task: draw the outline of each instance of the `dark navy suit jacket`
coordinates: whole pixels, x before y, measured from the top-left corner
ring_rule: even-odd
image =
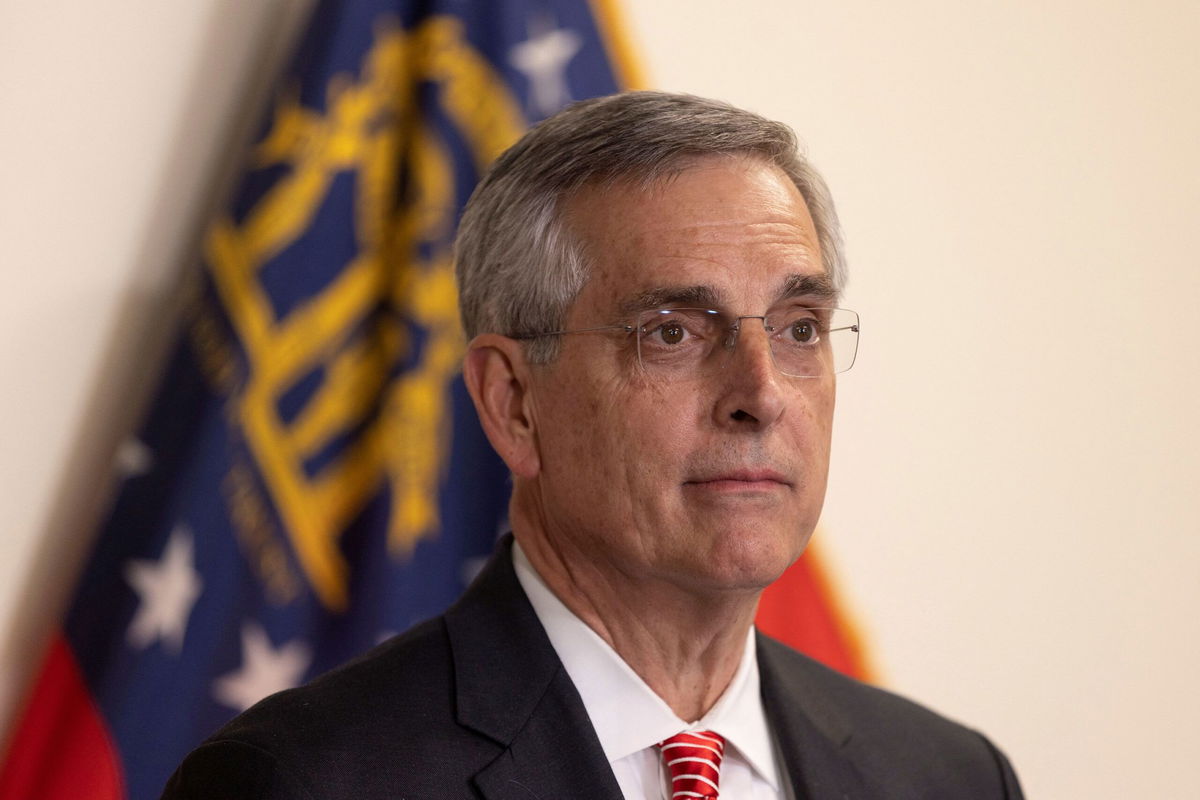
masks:
[[[516,578],[511,561],[511,539],[506,539],[483,572],[452,609],[303,687],[269,697],[228,724],[188,756],[170,780],[163,796],[167,800],[433,800],[467,798],[494,800],[619,800],[621,793],[579,697]],[[797,799],[978,800],[1022,797],[1017,781],[1004,756],[985,737],[901,698],[849,679],[760,634],[758,652],[763,701]]]

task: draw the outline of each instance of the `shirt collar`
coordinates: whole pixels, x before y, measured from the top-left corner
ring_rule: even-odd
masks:
[[[614,762],[685,730],[712,730],[720,733],[777,792],[779,787],[776,759],[761,699],[754,629],[748,632],[741,662],[725,692],[703,718],[693,723],[684,722],[596,632],[569,610],[547,586],[530,563],[517,542],[513,543],[513,561],[516,575],[560,660],[578,691],[608,760]]]

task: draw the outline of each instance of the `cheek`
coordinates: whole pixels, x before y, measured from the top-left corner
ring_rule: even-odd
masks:
[[[572,471],[573,483],[587,482],[589,486],[576,486],[578,491],[600,496],[600,501],[608,505],[628,503],[638,496],[643,504],[663,492],[663,484],[677,480],[676,468],[689,445],[688,432],[695,430],[697,409],[685,402],[690,395],[620,379],[595,385],[577,393],[573,402],[556,406],[550,426],[555,433],[543,439],[543,457]]]
[[[555,483],[585,484],[582,489],[613,482],[622,459],[615,457],[623,448],[624,410],[608,387],[592,385],[576,379],[561,384],[548,400],[539,404],[538,433],[540,454],[548,476]]]
[[[637,497],[638,513],[648,518],[675,515],[686,511],[681,488],[689,464],[693,464],[698,453],[705,453],[711,448],[709,422],[711,412],[700,398],[699,393],[650,388],[638,391],[626,405],[621,433],[625,470],[626,490],[631,497]]]
[[[807,468],[812,478],[808,487],[813,500],[819,507],[824,496],[828,475],[828,467],[831,449],[832,426],[834,403],[834,391],[832,387],[815,394],[806,410],[807,418],[803,435],[804,439],[803,445],[807,454]]]
[[[823,404],[818,411],[818,418],[824,433],[824,448],[827,455],[829,451],[832,433],[836,396],[836,383],[823,396]]]
[[[828,443],[832,429],[832,423],[836,394],[836,383],[831,379],[826,383],[814,385],[811,390],[805,393],[803,411],[806,426],[812,431],[811,435],[817,440]]]

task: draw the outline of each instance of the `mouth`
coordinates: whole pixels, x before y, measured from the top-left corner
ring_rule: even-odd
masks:
[[[783,488],[791,488],[794,484],[780,473],[772,470],[732,470],[692,479],[684,482],[683,486],[717,492],[754,492],[773,491]]]

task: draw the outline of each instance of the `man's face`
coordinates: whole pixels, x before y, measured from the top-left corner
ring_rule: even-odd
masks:
[[[741,335],[720,369],[703,377],[662,377],[640,368],[634,336],[619,331],[562,336],[562,350],[554,363],[533,369],[532,397],[540,470],[534,481],[548,539],[568,558],[581,558],[618,580],[663,581],[696,591],[756,591],[775,579],[802,551],[818,518],[825,490],[835,386],[834,378],[789,378],[776,370],[760,320],[744,320]],[[698,300],[731,316],[760,315],[787,303],[831,306],[816,232],[802,197],[780,170],[754,159],[708,158],[646,191],[625,185],[584,190],[569,206],[567,219],[592,259],[591,278],[568,313],[567,330],[631,322],[631,309],[642,304],[695,307]]]

